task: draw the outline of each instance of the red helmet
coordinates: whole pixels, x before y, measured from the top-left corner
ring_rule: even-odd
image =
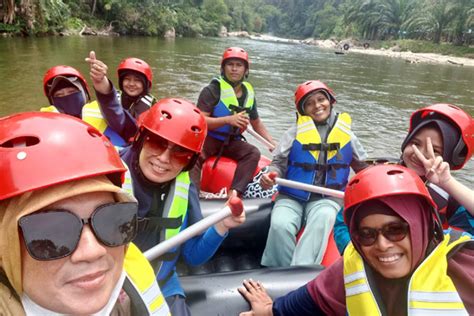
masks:
[[[248,70],[250,61],[249,63],[248,53],[243,49],[239,47],[228,47],[224,52],[221,61],[221,67],[225,66],[224,65],[224,62],[228,59],[234,58],[243,60],[246,64]]]
[[[449,104],[434,104],[427,107],[419,109],[412,114],[410,120],[409,135],[422,122],[429,119],[441,119],[446,121],[455,127],[459,132],[459,139],[456,144],[449,160],[453,170],[461,169],[464,165],[472,156],[474,152],[474,119],[467,113],[455,105]]]
[[[350,181],[345,189],[344,202],[344,212],[345,222],[349,225],[351,215],[354,207],[366,201],[382,197],[397,195],[404,195],[411,194],[420,196],[427,201],[429,205],[436,209],[436,205],[432,199],[424,183],[418,175],[412,170],[399,165],[375,165],[364,170],[355,175]]]
[[[51,103],[50,90],[50,86],[54,78],[58,76],[70,77],[73,76],[78,78],[84,90],[87,94],[88,101],[90,98],[90,92],[86,81],[82,74],[79,71],[72,67],[63,65],[59,65],[51,68],[46,72],[43,78],[43,86],[45,95]]]
[[[139,130],[139,138],[144,129],[165,139],[197,153],[201,152],[207,133],[207,125],[204,117],[196,106],[190,102],[182,99],[174,98],[168,98],[160,100],[156,103],[147,111],[142,114],[138,120]]]
[[[150,66],[144,61],[140,59],[131,57],[132,58],[127,58],[121,61],[117,69],[117,71],[120,83],[119,85],[122,90],[122,83],[121,75],[123,71],[130,70],[135,71],[145,76],[147,83],[147,87],[149,90],[152,86],[153,73]]]
[[[335,103],[336,101],[335,95],[332,89],[331,89],[324,83],[318,80],[311,80],[303,83],[298,86],[295,92],[295,103],[297,111],[302,115],[304,114],[303,104],[300,104],[308,94],[314,91],[319,90],[324,90],[328,94],[330,101],[329,99],[331,105]]]
[[[2,183],[0,187],[0,201],[30,191],[39,189],[74,180],[101,175],[108,175],[117,186],[121,186],[122,175],[126,171],[117,152],[107,138],[96,129],[83,121],[65,114],[46,112],[28,112],[5,117],[0,119],[0,173],[2,177]]]

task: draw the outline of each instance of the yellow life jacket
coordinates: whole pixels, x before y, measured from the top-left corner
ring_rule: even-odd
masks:
[[[408,302],[408,315],[468,315],[464,305],[451,279],[447,274],[447,260],[449,252],[462,243],[474,242],[470,235],[464,234],[456,237],[452,232],[447,232],[444,236],[443,240],[414,271],[410,279],[407,298]],[[383,315],[374,295],[364,267],[364,261],[351,242],[344,253],[344,278],[346,297],[346,306],[348,315]]]
[[[218,103],[214,108],[212,113],[212,117],[223,117],[232,115],[244,111],[249,113],[254,105],[255,93],[251,84],[245,81],[241,83],[245,88],[247,92],[246,98],[242,107],[239,106],[239,103],[233,87],[225,80],[221,77],[212,80],[218,82],[220,87],[220,99]],[[208,130],[208,135],[220,140],[225,140],[230,134],[235,136],[241,134],[240,130],[234,132],[233,128],[229,123],[213,130]]]
[[[128,247],[124,262],[124,268],[127,275],[124,288],[132,301],[135,307],[142,312],[146,311],[148,315],[165,316],[171,315],[169,309],[157,283],[153,269],[145,257],[137,247],[131,242]]]
[[[164,219],[167,224],[160,226],[166,226],[160,231],[159,240],[156,244],[177,235],[180,231],[186,227],[183,224],[187,214],[188,206],[189,188],[191,183],[188,171],[179,173],[171,185],[169,193],[164,203],[165,207],[161,218],[157,217],[147,217],[145,214],[145,220],[150,222],[157,221],[161,221]],[[157,277],[160,281],[168,278],[175,269],[175,263],[178,258],[179,252],[176,248],[161,256],[161,260]],[[123,189],[129,194],[134,195],[133,180],[128,165],[124,162],[127,169],[124,179]]]

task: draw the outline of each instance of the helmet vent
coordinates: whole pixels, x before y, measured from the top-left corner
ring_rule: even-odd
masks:
[[[201,132],[201,128],[200,128],[197,126],[193,126],[192,125],[191,130],[196,133],[200,133]]]
[[[403,174],[403,171],[399,170],[391,170],[386,173],[389,175],[398,175]]]
[[[162,113],[160,120],[162,120],[166,118],[167,119],[172,119],[172,115],[169,112],[165,111],[161,111],[161,115]]]
[[[37,137],[33,136],[22,136],[20,137],[14,138],[0,144],[0,147],[5,148],[28,147],[37,145],[40,141],[41,140]]]
[[[95,137],[100,137],[102,136],[100,132],[97,130],[93,128],[88,128],[87,131],[88,132],[90,136]]]
[[[355,184],[359,183],[359,179],[355,179],[351,181],[348,185],[349,186],[355,185]]]

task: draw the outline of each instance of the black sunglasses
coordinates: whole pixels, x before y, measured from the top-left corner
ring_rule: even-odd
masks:
[[[28,253],[35,259],[43,261],[59,259],[71,255],[76,249],[78,245],[84,224],[89,224],[97,240],[107,247],[115,247],[127,244],[135,237],[137,230],[137,212],[138,208],[137,203],[131,202],[123,202],[121,203],[112,203],[101,205],[95,209],[90,218],[86,219],[81,218],[71,211],[63,209],[57,209],[41,211],[24,216],[20,218],[19,223]]]
[[[407,235],[409,231],[409,227],[408,223],[404,222],[395,222],[393,223],[389,223],[378,229],[365,227],[360,228],[356,231],[355,235],[355,239],[363,246],[372,246],[376,241],[380,232],[386,239],[392,242],[397,242],[403,240]]]

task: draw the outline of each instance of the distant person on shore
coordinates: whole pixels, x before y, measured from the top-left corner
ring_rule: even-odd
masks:
[[[147,315],[168,316],[170,313],[155,278],[153,269],[141,252],[131,242],[137,232],[137,201],[121,189],[123,176],[126,170],[112,144],[96,129],[78,119],[65,114],[53,113],[29,112],[0,118],[0,173],[2,177],[0,188],[0,316],[70,315]]]
[[[320,81],[313,80],[300,84],[295,91],[296,122],[283,136],[273,154],[273,159],[269,169],[280,177],[304,183],[343,191],[348,181],[350,168],[357,172],[366,167],[366,153],[363,147],[351,129],[351,117],[346,113],[337,113],[334,108],[336,101],[333,91],[327,85]],[[342,200],[304,191],[280,186],[278,196],[271,217],[271,225],[261,265],[275,267],[295,265],[318,264],[322,261],[338,210],[342,207]],[[261,184],[264,189],[273,186],[276,181],[267,174],[262,175]],[[300,240],[296,242],[296,235],[304,227]]]
[[[48,99],[50,106],[40,108],[42,112],[53,112],[64,113],[81,119],[92,125],[108,137],[115,146],[124,146],[126,142],[119,134],[109,127],[107,123],[103,118],[97,101],[91,101],[89,89],[86,81],[81,73],[73,67],[60,65],[51,68],[46,72],[43,78],[43,82],[44,94]]]
[[[244,281],[244,287],[239,290],[251,305],[251,311],[239,314],[241,316],[296,315],[336,315],[474,315],[474,297],[471,292],[474,287],[474,239],[470,234],[452,230],[443,232],[436,214],[436,206],[422,180],[414,171],[398,165],[377,165],[366,169],[355,175],[348,183],[344,198],[344,219],[350,230],[351,241],[342,257],[329,267],[321,271],[315,279],[273,302],[260,282],[249,280]]]
[[[199,191],[200,186],[202,166],[205,160],[211,156],[228,157],[238,162],[230,189],[229,198],[243,195],[249,183],[252,179],[260,158],[260,151],[254,146],[244,141],[241,134],[245,131],[249,123],[257,133],[273,144],[273,139],[266,129],[258,114],[254,89],[250,83],[246,81],[249,74],[249,61],[248,54],[244,49],[237,47],[230,47],[224,51],[221,61],[221,74],[210,82],[201,92],[198,99],[197,105],[205,117],[209,130],[202,153],[190,174]]]
[[[414,170],[425,182],[432,197],[436,203],[445,229],[449,226],[474,234],[474,191],[459,182],[451,175],[450,170],[460,170],[471,157],[474,151],[474,120],[470,115],[458,107],[450,104],[434,104],[415,111],[411,116],[408,134],[402,144],[401,148],[402,152],[400,164]],[[335,240],[341,255],[350,240],[348,227],[344,223],[342,211],[337,216],[334,232]]]

